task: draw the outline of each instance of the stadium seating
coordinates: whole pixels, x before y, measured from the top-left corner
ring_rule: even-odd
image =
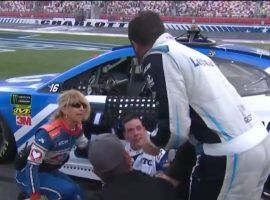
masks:
[[[212,17],[247,18],[270,18],[270,1],[0,1],[0,16],[8,15],[10,16],[15,15],[21,17],[29,16],[29,13],[35,17],[37,13],[40,17],[42,12],[46,16],[61,17],[74,17],[74,16],[78,10],[82,11],[87,18],[97,18],[101,16],[112,16],[117,15],[127,19],[142,10],[150,10],[159,12],[161,16],[180,17],[186,16],[199,17]]]

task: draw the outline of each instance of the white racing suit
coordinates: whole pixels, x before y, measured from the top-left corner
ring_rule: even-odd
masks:
[[[185,143],[191,135],[199,142],[196,146],[197,156],[197,161],[191,177],[190,194],[190,199],[221,200],[225,199],[234,200],[241,200],[245,199],[254,200],[260,199],[264,183],[269,173],[270,167],[270,140],[267,132],[261,121],[249,109],[242,100],[240,96],[235,89],[227,80],[212,60],[208,57],[190,48],[176,42],[172,36],[165,32],[157,39],[152,48],[144,56],[142,63],[145,78],[147,82],[145,89],[146,93],[150,93],[156,100],[159,108],[158,119],[158,128],[151,135],[149,139],[152,144],[157,147],[176,148]]]
[[[148,175],[153,176],[157,174],[159,172],[164,172],[173,158],[170,154],[174,156],[175,155],[172,150],[171,152],[163,150],[165,149],[160,149],[160,153],[156,156],[151,155],[144,152],[143,151],[142,149],[138,150],[133,150],[130,145],[130,143],[126,141],[122,141],[126,150],[132,158],[132,163],[133,169],[140,171]]]

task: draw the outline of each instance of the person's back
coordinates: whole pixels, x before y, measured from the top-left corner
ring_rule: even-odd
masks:
[[[96,193],[91,196],[91,200],[152,200],[150,199],[159,200],[177,200],[177,193],[172,184],[161,178],[151,177],[140,172],[132,169],[132,163],[129,154],[125,151],[124,147],[118,138],[114,135],[109,133],[110,134],[103,134],[99,135],[90,143],[88,156],[91,163],[93,165],[94,171],[105,183],[102,189]]]
[[[176,133],[177,137],[181,137],[180,142],[184,141],[192,134],[199,143],[196,147],[197,153],[202,155],[199,158],[201,166],[194,167],[201,173],[199,178],[195,177],[198,173],[193,172],[191,180],[194,189],[191,190],[191,199],[216,199],[220,200],[225,198],[232,199],[239,194],[238,199],[245,199],[249,197],[254,200],[261,195],[262,184],[266,179],[269,173],[270,153],[269,143],[270,141],[269,135],[262,123],[243,101],[241,97],[224,76],[213,61],[208,57],[169,38],[171,35],[164,33],[155,42],[152,49],[146,53],[143,67],[148,65],[148,60],[156,58],[153,62],[163,62],[167,69],[162,72],[157,70],[162,68],[158,68],[156,64],[153,74],[164,74],[166,82],[166,88],[162,91],[159,87],[159,94],[155,94],[161,106],[160,110],[166,108],[165,102],[170,102],[171,106],[168,106],[170,116],[172,127],[177,127],[179,118],[182,122]],[[176,140],[170,140],[167,144],[167,148],[174,146]],[[208,188],[200,196],[198,190],[202,188]],[[232,177],[227,181],[223,181],[225,177]],[[237,166],[237,176],[231,175],[236,173],[236,168],[232,166]],[[152,69],[148,69],[146,73],[151,73]],[[208,176],[204,182],[202,180],[204,176]],[[200,188],[196,188],[196,185],[204,185]],[[160,54],[160,60],[156,59]],[[246,176],[246,172],[251,173]],[[211,193],[212,189],[216,192]],[[242,180],[252,179],[249,181]]]
[[[177,42],[168,33],[163,33],[154,44],[152,49],[144,56],[148,59],[161,53],[163,62],[172,62],[167,60],[173,58],[174,62],[164,72],[166,79],[166,90],[161,94],[168,94],[168,97],[158,96],[160,102],[162,98],[168,98],[168,102],[173,102],[174,99],[180,99],[175,103],[174,111],[181,113],[179,118],[185,121],[179,129],[182,136],[188,138],[189,132],[187,130],[190,125],[191,118],[191,131],[201,143],[214,143],[227,141],[238,136],[254,127],[260,135],[260,142],[266,137],[265,128],[255,114],[246,106],[241,97],[225,77],[214,62],[210,58],[203,54]],[[212,138],[203,132],[207,129],[211,129],[214,134]],[[155,66],[156,73],[163,74],[156,65]],[[200,124],[205,123],[203,128]],[[167,146],[172,147],[168,143]],[[153,70],[148,68],[148,71]],[[164,109],[164,105],[161,109]]]
[[[165,180],[161,178],[151,177],[139,171],[133,170],[132,171],[122,174],[114,178],[107,183],[100,192],[95,194],[91,199],[96,200],[136,200],[173,200],[177,199],[176,196],[175,190],[170,183]]]

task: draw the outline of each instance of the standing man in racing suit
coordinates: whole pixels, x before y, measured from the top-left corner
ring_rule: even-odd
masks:
[[[140,12],[129,24],[128,36],[135,50],[137,57],[143,68],[144,76],[147,81],[147,89],[155,99],[159,108],[157,128],[152,132],[148,140],[144,145],[144,150],[149,153],[158,153],[159,148],[177,148],[191,138],[195,138],[196,144],[197,160],[192,172],[189,199],[194,200],[241,200],[245,199],[254,200],[260,199],[264,183],[270,171],[270,138],[260,119],[248,108],[234,88],[227,80],[212,60],[208,57],[186,46],[179,44],[170,34],[166,33],[163,23],[158,14],[150,11]]]
[[[124,117],[123,121],[124,133],[124,139],[123,144],[124,142],[125,150],[128,152],[132,159],[132,163],[133,169],[140,171],[151,176],[153,176],[158,173],[162,173],[166,170],[169,165],[170,161],[172,161],[174,156],[174,151],[172,150],[165,151],[164,149],[160,149],[159,154],[155,156],[144,152],[142,148],[144,143],[147,139],[147,135],[150,134],[145,128],[142,121],[139,116],[133,113],[131,113]]]
[[[46,196],[50,200],[54,199],[69,200],[79,200],[84,199],[82,191],[79,187],[73,180],[63,173],[58,170],[68,160],[70,151],[76,144],[78,148],[88,148],[88,140],[84,135],[82,131],[82,120],[88,118],[90,113],[90,106],[86,98],[78,91],[74,89],[63,92],[60,96],[58,104],[59,106],[54,116],[53,120],[42,126],[37,130],[33,144],[31,146],[30,152],[28,156],[26,166],[17,171],[16,182],[24,193],[30,196],[30,200],[40,200],[42,195]]]

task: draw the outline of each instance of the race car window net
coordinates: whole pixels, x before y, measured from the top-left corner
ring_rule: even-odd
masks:
[[[93,94],[98,95],[106,95],[113,86],[108,84],[123,82],[126,78],[128,80],[130,75],[131,57],[125,57],[123,58],[115,59],[97,66],[81,73],[76,75],[73,77],[65,81],[62,87],[62,90],[72,89],[76,89],[87,95]],[[125,91],[120,91],[122,95]],[[121,87],[125,87],[122,84]],[[124,90],[123,88],[119,90]]]

